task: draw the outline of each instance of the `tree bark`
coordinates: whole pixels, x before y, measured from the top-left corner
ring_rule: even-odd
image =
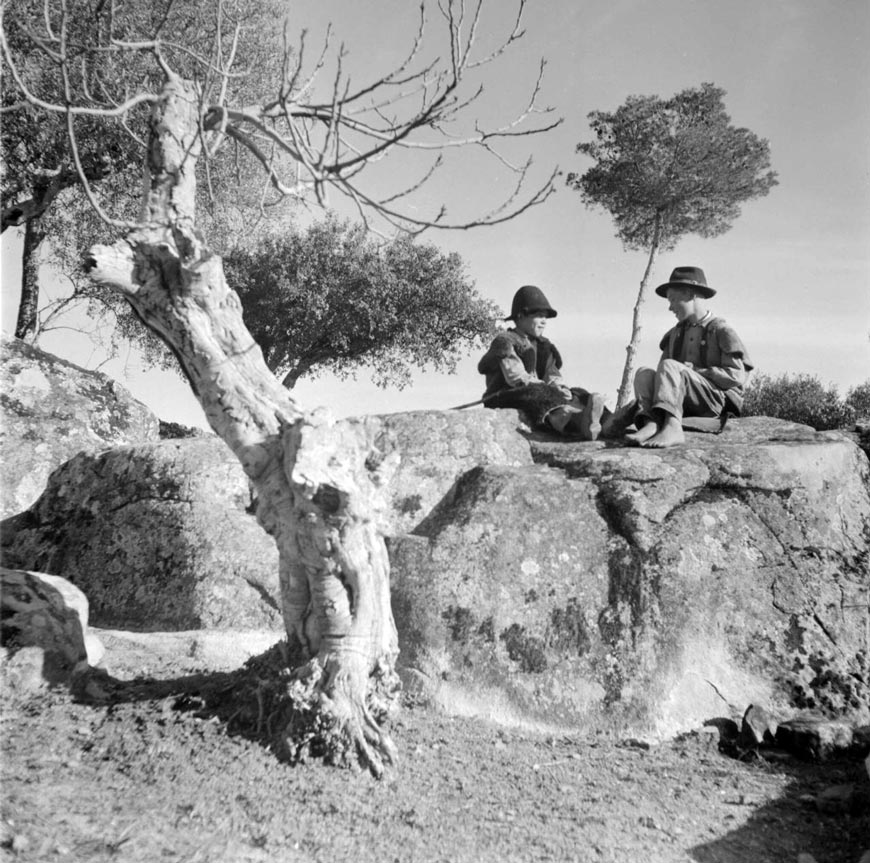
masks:
[[[93,247],[88,267],[93,280],[122,291],[142,320],[173,349],[214,431],[231,447],[255,486],[259,521],[278,545],[283,614],[291,655],[301,660],[287,693],[292,708],[280,737],[284,753],[293,759],[310,753],[315,734],[321,738],[318,748],[333,762],[362,764],[378,776],[395,757],[395,747],[378,725],[395,704],[399,688],[394,666],[398,650],[389,594],[389,565],[384,539],[376,520],[379,483],[383,474],[376,469],[365,424],[337,423],[322,415],[305,417],[265,364],[262,353],[243,323],[241,301],[226,283],[221,259],[208,249],[194,228],[194,168],[200,145],[196,94],[187,82],[172,77],[154,111],[146,174],[150,180],[143,202],[143,220],[149,224],[110,246]]]
[[[46,235],[39,218],[31,218],[24,223],[24,233],[22,255],[21,291],[15,333],[16,338],[27,340],[35,339],[37,332],[39,293],[38,270],[38,250]]]
[[[656,213],[654,229],[647,264],[640,285],[633,312],[631,339],[626,348],[626,359],[617,400],[617,407],[621,408],[627,405],[634,397],[634,388],[633,384],[635,360],[642,330],[641,317],[642,306],[646,297],[646,291],[653,266],[659,252],[661,236],[661,215]]]

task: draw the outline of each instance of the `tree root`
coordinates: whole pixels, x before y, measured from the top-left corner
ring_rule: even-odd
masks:
[[[398,755],[396,746],[381,726],[395,712],[401,685],[389,661],[380,662],[374,672],[361,677],[354,669],[355,662],[344,655],[330,657],[324,662],[316,657],[295,672],[293,680],[286,687],[272,743],[273,749],[279,757],[291,763],[302,763],[314,758],[322,758],[326,764],[368,770],[377,778],[382,777],[387,767],[397,767]]]

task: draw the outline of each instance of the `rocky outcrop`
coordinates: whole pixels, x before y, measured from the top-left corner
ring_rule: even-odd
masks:
[[[870,706],[867,630],[870,539],[870,470],[865,454],[846,436],[764,418],[733,420],[721,435],[689,434],[686,444],[666,451],[554,440],[530,431],[511,410],[407,413],[343,421],[367,449],[366,466],[381,479],[382,505],[376,516],[389,541],[392,597],[406,684],[453,711],[484,713],[505,721],[665,736],[723,715],[739,720],[747,703],[762,704],[781,717],[801,707],[865,722]],[[56,473],[38,504],[2,526],[5,553],[15,566],[63,574],[86,591],[98,625],[133,629],[280,626],[276,558],[271,542],[253,521],[254,502],[243,474],[228,450],[210,438],[113,449],[97,456],[79,456]]]
[[[531,435],[514,411],[420,411],[352,419],[343,422],[359,427],[358,434],[370,442],[369,467],[385,478],[383,489],[386,505],[381,517],[382,530],[389,535],[412,531],[444,497],[458,479],[468,471],[480,466],[495,465],[520,467],[534,465],[528,439]]]
[[[281,628],[277,552],[273,542],[255,521],[256,502],[242,467],[222,441],[210,436],[113,449],[99,454],[80,454],[52,475],[45,493],[30,510],[2,524],[3,557],[8,565],[63,574],[88,594],[95,624],[111,628],[186,630],[198,628]],[[418,413],[351,421],[357,433],[371,442],[371,466],[388,464],[389,481],[383,515],[385,531],[409,531],[440,500],[459,476],[477,464],[532,465],[528,443],[517,431],[517,417],[503,413]]]
[[[5,336],[0,341],[0,406],[2,410],[0,429],[2,517],[20,512],[32,504],[42,492],[50,472],[81,451],[93,452],[113,446],[158,439],[158,419],[146,406],[136,400],[120,385],[104,374],[85,370],[16,339]]]
[[[274,543],[256,523],[249,484],[237,460],[219,439],[209,436],[114,448],[98,454],[80,453],[52,474],[47,489],[31,509],[2,523],[3,557],[7,565],[63,575],[86,593],[94,623],[101,627],[144,630],[214,628],[282,628],[279,597],[277,552]]]
[[[778,708],[813,707],[862,718],[868,712],[868,552],[870,548],[870,502],[867,457],[845,437],[761,417],[732,422],[722,435],[690,435],[687,445],[665,451],[532,439],[536,467],[480,467],[467,473],[412,533],[390,539],[393,599],[407,679],[452,709],[489,713],[500,719],[626,730],[658,737],[690,728],[714,716],[740,715],[747,701]]]
[[[103,645],[88,629],[88,602],[83,592],[62,578],[42,573],[0,569],[0,633],[4,650],[1,660],[3,680],[14,689],[35,690],[44,685],[69,684],[76,675],[99,662],[103,654]]]

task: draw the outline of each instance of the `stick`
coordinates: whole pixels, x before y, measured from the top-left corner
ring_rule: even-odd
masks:
[[[486,401],[482,397],[481,399],[449,408],[449,410],[460,410],[482,404]]]

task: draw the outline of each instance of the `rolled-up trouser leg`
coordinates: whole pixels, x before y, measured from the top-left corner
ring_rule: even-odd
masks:
[[[707,417],[715,417],[720,415],[725,403],[724,392],[720,390],[704,377],[680,362],[672,359],[665,359],[660,362],[655,374],[655,390],[651,408],[662,410],[681,420],[684,416]]]

